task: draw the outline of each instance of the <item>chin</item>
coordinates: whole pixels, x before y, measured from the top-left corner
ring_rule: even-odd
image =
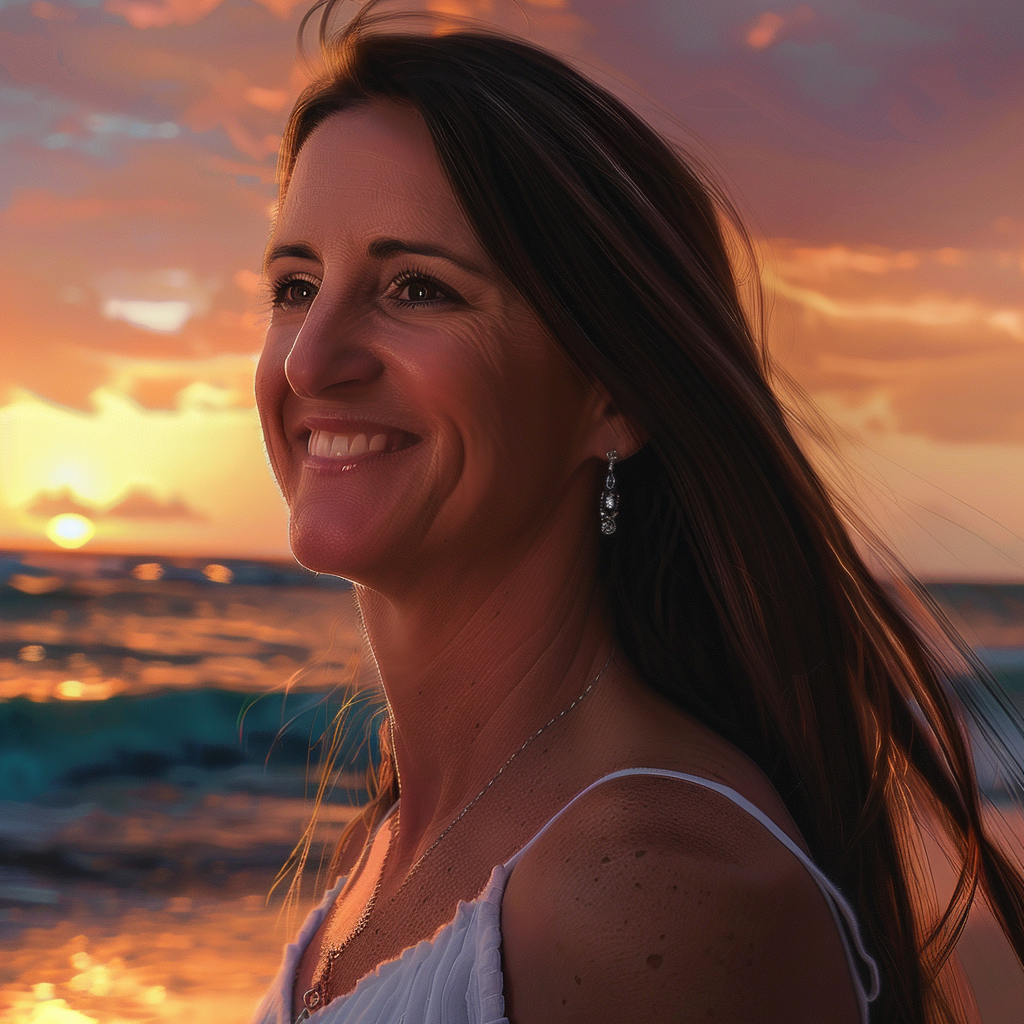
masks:
[[[305,506],[293,512],[289,524],[289,537],[292,553],[298,562],[311,571],[338,576],[351,582],[373,586],[396,560],[395,552],[399,546],[393,536],[382,538],[379,529],[359,517],[353,517],[360,525],[354,529],[351,519],[338,520],[336,512],[330,517],[318,513],[316,507]]]
[[[354,539],[346,537],[344,530],[326,532],[322,529],[311,530],[300,521],[293,518],[289,526],[290,547],[295,558],[300,564],[310,571],[338,576],[354,582],[359,574],[359,568],[353,550]]]

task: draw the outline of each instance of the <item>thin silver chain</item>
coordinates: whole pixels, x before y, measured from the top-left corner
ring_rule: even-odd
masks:
[[[354,928],[340,945],[322,952],[314,977],[313,985],[303,996],[305,1008],[296,1019],[295,1024],[305,1020],[329,1001],[327,995],[333,965],[342,952],[366,927],[380,890],[388,855],[393,842],[391,838],[380,869],[375,886]],[[610,665],[614,653],[614,649],[597,675],[575,700],[529,737],[509,757],[485,786],[441,833],[413,865],[403,881],[388,900],[387,905],[391,905],[411,879],[413,875],[427,857],[451,830],[484,795],[522,751],[548,728],[570,712],[579,704],[602,678]]]
[[[394,899],[429,853],[439,844],[444,837],[481,798],[503,773],[515,757],[548,728],[571,711],[576,705],[580,703],[603,676],[610,664],[612,655],[611,654],[598,674],[578,697],[568,706],[533,734],[511,755],[487,784],[446,828],[416,862],[413,866],[400,887],[395,892],[391,898]]]

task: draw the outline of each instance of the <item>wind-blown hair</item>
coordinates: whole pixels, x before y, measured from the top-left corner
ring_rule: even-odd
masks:
[[[282,198],[302,145],[325,117],[377,99],[408,103],[425,121],[453,191],[489,257],[583,373],[601,383],[646,443],[616,470],[623,499],[617,534],[603,544],[599,570],[619,646],[646,684],[738,747],[760,767],[785,801],[815,860],[854,905],[883,980],[871,1019],[888,1024],[928,1024],[959,1019],[963,1012],[946,966],[977,890],[985,896],[1017,955],[1024,962],[1024,878],[986,833],[962,709],[950,686],[953,672],[971,672],[976,687],[994,687],[961,642],[958,666],[907,611],[942,624],[925,591],[891,561],[885,586],[872,574],[850,535],[868,538],[848,505],[829,493],[795,438],[792,416],[773,387],[782,381],[742,304],[722,225],[737,222],[720,190],[627,106],[552,54],[513,37],[474,28],[436,35],[400,29],[371,2],[341,29],[332,28],[337,0],[325,0],[307,14],[303,27],[318,13],[323,70],[300,97],[288,123],[278,167]],[[923,808],[939,823],[961,871],[947,912],[937,915],[920,869],[917,818]],[[371,827],[398,795],[394,767],[386,753],[363,822]]]

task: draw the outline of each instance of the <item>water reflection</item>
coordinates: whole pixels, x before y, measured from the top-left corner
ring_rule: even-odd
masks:
[[[365,704],[353,711],[351,733],[312,847],[299,904],[283,915],[280,892],[267,904],[275,875],[309,823],[319,737],[341,699],[351,692],[372,696],[372,678],[350,672],[359,638],[349,592],[338,582],[282,564],[59,555],[0,555],[0,1020],[17,1024],[123,1024],[136,1021],[241,1024],[249,1020],[317,887],[317,870],[358,804],[371,708]],[[947,585],[934,592],[1019,702],[1024,692],[1024,588]],[[977,991],[984,1024],[1011,1024],[1024,1004],[1024,983],[990,917],[980,908],[968,925],[960,955]],[[930,850],[935,872],[949,875],[939,851]],[[983,781],[995,792],[997,779],[980,764]],[[1024,823],[1014,816],[1008,827],[1024,836]]]
[[[348,678],[359,640],[348,590],[337,580],[314,577],[293,565],[14,553],[0,558],[0,1019],[21,1024],[110,1024],[139,1021],[245,1022],[276,971],[281,951],[313,897],[318,867],[360,800],[367,709],[353,713],[353,740],[322,813],[298,904],[284,915],[280,893],[268,904],[272,881],[310,820],[309,788],[316,776],[317,740],[339,702],[338,683],[364,685],[372,680]]]
[[[32,915],[38,921],[4,940],[3,982],[0,986],[0,1018],[13,1024],[113,1024],[117,1022],[168,1021],[226,1024],[247,1022],[277,968],[287,929],[276,908],[267,908],[262,893],[165,897],[80,883],[63,884],[60,907],[47,914],[14,914],[26,921]],[[8,919],[3,928],[8,932],[15,924]]]

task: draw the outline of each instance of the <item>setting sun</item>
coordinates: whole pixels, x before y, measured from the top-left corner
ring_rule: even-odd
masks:
[[[750,0],[0,0],[0,1024],[291,1024],[294,991],[313,991],[320,1010],[364,968],[330,978],[331,922],[297,931],[315,903],[330,911],[344,830],[372,817],[406,841],[365,804],[410,760],[429,790],[453,766],[452,817],[510,753],[516,759],[423,865],[417,891],[397,895],[372,841],[387,933],[366,939],[357,961],[420,941],[400,920],[400,897],[429,900],[432,931],[486,896],[487,872],[602,770],[624,764],[700,763],[734,776],[761,822],[717,792],[710,835],[675,836],[704,849],[734,835],[760,843],[783,874],[803,908],[787,907],[779,954],[799,948],[806,901],[818,905],[804,1002],[820,1006],[822,969],[856,1021],[943,1009],[982,1024],[1024,1020],[1024,670],[1024,1]],[[621,957],[638,994],[666,994],[669,1018],[693,1009],[670,993],[680,934],[643,946],[634,886]],[[337,111],[323,179],[309,139],[327,137],[302,95],[387,92],[399,76],[416,124]],[[603,537],[598,504],[607,469],[589,443],[635,417],[641,457],[616,465],[617,536]],[[710,704],[655,677],[651,655],[614,642],[617,625],[638,636],[653,628],[667,660],[704,665]],[[628,863],[560,872],[559,884],[642,868],[668,914],[688,909],[661,851],[638,860],[623,846]],[[561,963],[568,1004],[600,1000],[596,980]],[[604,570],[614,561],[634,598],[629,607],[602,607]],[[491,918],[486,984],[501,1009],[501,935]],[[498,699],[504,731],[487,754],[467,762]],[[773,930],[780,889],[767,886],[764,923],[748,898],[738,917]],[[732,703],[715,698],[714,667],[739,659]],[[653,535],[669,504],[697,533]],[[706,447],[703,408],[739,434]],[[718,604],[687,624],[688,599],[705,589]],[[436,701],[387,700],[433,679]],[[790,857],[802,831],[821,872]],[[679,779],[634,782],[674,801]],[[975,903],[956,876],[981,864]],[[490,517],[507,476],[521,494]],[[437,74],[459,102],[434,109]],[[367,60],[375,69],[368,89],[349,79]],[[573,743],[604,729],[581,763]],[[693,558],[726,574],[696,580]],[[914,935],[936,939],[915,965]],[[880,824],[852,841],[868,810]]]
[[[51,541],[62,548],[74,549],[84,546],[95,534],[95,527],[91,520],[81,515],[73,513],[66,513],[53,517],[46,525],[46,535]]]
[[[58,515],[81,515],[95,526],[95,535],[88,538],[90,549],[209,555],[213,559],[257,552],[279,557],[288,554],[284,506],[266,466],[256,409],[237,405],[218,406],[213,402],[228,393],[191,391],[174,409],[146,409],[121,393],[99,387],[89,397],[90,412],[70,408],[21,390],[9,405],[0,408],[0,534],[8,545],[42,546],[48,526]],[[31,438],[31,443],[6,444],[7,438]],[[251,392],[253,361],[245,360]]]

